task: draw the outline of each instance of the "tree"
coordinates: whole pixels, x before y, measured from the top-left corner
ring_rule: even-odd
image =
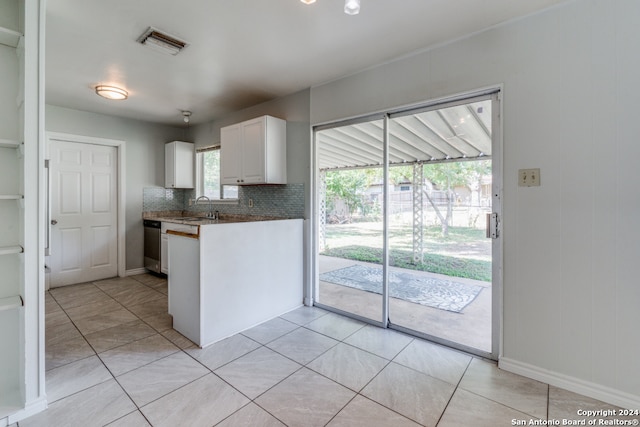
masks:
[[[464,186],[473,191],[479,187],[480,181],[483,176],[491,173],[491,162],[487,160],[481,160],[477,161],[451,162],[429,164],[425,164],[423,169],[425,179],[427,179],[437,188],[445,192],[447,200],[447,205],[446,216],[444,216],[426,190],[424,193],[433,208],[441,223],[442,232],[443,236],[448,236],[448,228],[451,221],[453,210],[454,194],[453,189],[457,186]]]
[[[326,174],[326,201],[330,206],[337,200],[342,200],[346,205],[348,210],[349,218],[359,209],[366,213],[365,194],[370,185],[377,181],[381,175],[381,168],[373,168],[369,169],[360,169],[327,171]]]

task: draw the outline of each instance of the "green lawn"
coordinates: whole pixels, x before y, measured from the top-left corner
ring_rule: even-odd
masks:
[[[390,248],[390,265],[397,267],[443,274],[448,276],[469,278],[484,281],[491,281],[491,241],[484,236],[484,230],[465,227],[451,227],[448,238],[442,236],[440,226],[425,227],[423,236],[424,248],[424,263],[413,264],[412,229],[408,225],[392,225],[389,230]],[[358,224],[327,225],[326,240],[326,249],[320,254],[360,261],[382,263],[382,235],[380,223],[356,223]]]

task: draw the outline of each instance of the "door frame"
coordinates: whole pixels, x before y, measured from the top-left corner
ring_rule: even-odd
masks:
[[[318,143],[316,137],[317,131],[324,129],[377,118],[384,118],[385,122],[383,143],[385,161],[383,166],[386,182],[388,171],[388,149],[389,139],[387,123],[390,117],[402,112],[417,109],[428,109],[484,96],[490,96],[496,108],[492,108],[492,212],[497,213],[499,220],[498,230],[499,234],[497,239],[492,239],[492,291],[491,330],[492,336],[490,353],[389,323],[388,290],[383,285],[383,303],[382,312],[384,317],[380,323],[336,308],[320,305],[321,308],[385,328],[393,329],[492,360],[499,360],[502,355],[504,338],[503,275],[503,246],[502,225],[503,211],[502,206],[503,184],[503,85],[496,85],[476,90],[396,108],[390,108],[384,112],[376,113],[348,119],[312,125],[311,130],[312,147],[310,151],[311,161],[311,191],[309,252],[311,257],[309,282],[305,289],[305,305],[313,306],[319,287],[319,261],[318,228],[319,202]],[[383,274],[386,283],[388,248],[388,233],[384,233],[385,243],[383,250]],[[385,208],[387,205],[387,190],[385,184]],[[385,221],[388,213],[385,211]],[[385,222],[384,230],[388,228]]]
[[[126,233],[125,214],[126,186],[124,185],[125,179],[126,142],[121,140],[110,139],[55,132],[46,132],[45,159],[50,159],[50,146],[53,141],[68,142],[115,147],[117,152],[117,201],[118,205],[117,210],[117,273],[119,277],[126,277]],[[51,209],[51,200],[49,196],[48,205],[44,207],[49,213]],[[45,230],[49,230],[51,224],[45,224]]]

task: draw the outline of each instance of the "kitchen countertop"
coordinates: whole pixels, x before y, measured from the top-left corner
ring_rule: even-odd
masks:
[[[143,219],[147,219],[180,224],[193,225],[203,225],[222,224],[246,222],[269,221],[287,219],[285,218],[258,216],[220,214],[220,219],[215,219],[209,218],[204,215],[190,214],[189,212],[173,211],[163,211],[159,212],[143,212]]]

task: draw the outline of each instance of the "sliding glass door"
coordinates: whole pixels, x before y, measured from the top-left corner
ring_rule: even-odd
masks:
[[[382,116],[315,128],[316,202],[315,231],[317,246],[317,266],[315,304],[384,326],[397,329],[489,357],[497,355],[499,284],[497,280],[501,256],[497,225],[500,209],[498,94],[493,93],[389,113]]]
[[[492,180],[492,102],[490,98],[459,102],[399,113],[390,119],[390,152],[398,151],[415,160],[405,165],[390,165],[389,247],[390,259],[389,294],[389,320],[392,326],[447,343],[452,342],[465,349],[476,349],[483,353],[492,353],[492,240],[486,237],[486,215],[492,212],[491,184]]]
[[[316,200],[319,211],[317,226],[318,255],[317,259],[319,274],[315,297],[316,304],[332,308],[379,324],[383,323],[382,308],[383,297],[382,252],[384,246],[383,231],[383,143],[382,120],[378,118],[340,125],[315,131],[318,170],[317,177],[318,188]]]

